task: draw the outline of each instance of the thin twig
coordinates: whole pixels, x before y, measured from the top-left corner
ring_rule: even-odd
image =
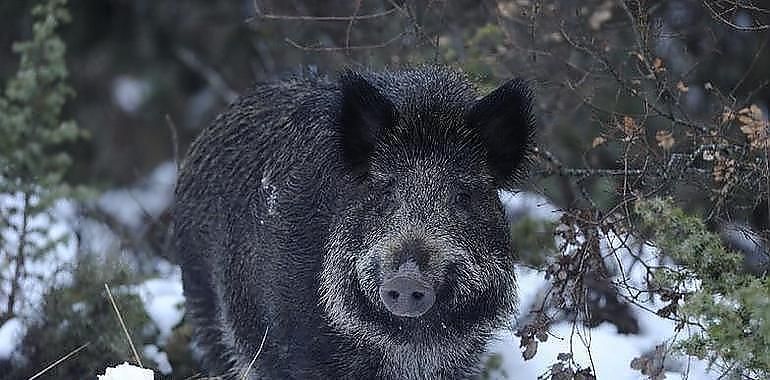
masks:
[[[748,77],[761,57],[770,40],[770,35],[765,38],[760,47],[755,53],[749,66],[742,77],[740,79],[733,87],[728,96],[729,98],[733,99],[735,93]]]
[[[563,176],[574,177],[601,176],[615,176],[636,175],[640,175],[644,173],[644,170],[638,169],[605,169],[583,168],[568,168],[564,167],[562,162],[549,151],[545,149],[538,147],[535,152],[551,164],[551,167],[541,172],[534,173],[546,176],[556,174]]]
[[[387,46],[393,43],[398,40],[408,32],[402,31],[392,38],[384,42],[378,44],[368,45],[363,45],[343,47],[322,47],[304,46],[289,38],[285,38],[285,41],[292,46],[299,49],[307,51],[323,51],[328,52],[344,50],[362,50],[382,48]]]
[[[770,24],[765,24],[754,26],[744,26],[738,25],[732,22],[727,19],[721,14],[714,9],[712,7],[709,3],[709,1],[703,1],[704,6],[706,7],[715,19],[739,31],[761,31],[765,30],[770,29]]]
[[[241,378],[241,380],[245,380],[248,376],[248,375],[252,368],[256,360],[260,354],[262,350],[268,334],[269,326],[267,326],[258,350],[247,367],[243,374]]]
[[[111,303],[119,321],[122,329],[127,339],[133,354],[139,366],[143,368],[143,364],[139,355],[135,347],[131,337],[127,329],[121,314],[115,301],[111,293],[109,286],[105,282],[104,286],[107,292],[108,297]]]
[[[204,64],[196,55],[193,51],[182,47],[180,47],[175,50],[176,57],[189,68],[203,77],[206,81],[227,103],[231,103],[237,98],[238,94],[233,90],[229,86],[218,72]]]
[[[246,20],[250,22],[256,19],[303,21],[317,21],[321,22],[328,21],[347,21],[371,19],[383,17],[395,12],[399,9],[394,7],[387,10],[369,14],[346,16],[313,16],[291,15],[284,15],[266,14],[262,13],[257,10],[257,13],[252,19]]]
[[[446,25],[446,13],[447,2],[441,2],[441,6],[439,18],[439,25],[435,33],[435,38],[433,42],[434,47],[434,51],[433,64],[440,64],[441,53],[440,48],[441,32],[445,29]]]
[[[15,268],[10,292],[7,299],[7,305],[6,312],[2,314],[0,321],[4,322],[13,317],[17,294],[22,291],[21,282],[23,277],[26,272],[25,263],[25,258],[27,253],[26,249],[27,245],[31,204],[30,205],[31,195],[29,192],[25,192],[24,196],[22,212],[22,219],[20,227],[19,239],[16,255],[13,260],[15,261]]]
[[[179,144],[178,133],[176,125],[169,114],[166,114],[165,117],[166,123],[169,129],[171,137],[172,149],[173,158],[175,167],[178,173],[180,168],[179,151]]]
[[[355,17],[356,17],[360,9],[362,0],[356,0],[355,3],[355,9],[346,29],[346,33],[345,44],[346,49],[349,49],[350,45],[350,37],[353,25],[356,19]]]
[[[71,351],[67,354],[49,365],[28,379],[29,380],[33,380],[41,376],[50,370],[71,357],[75,355],[87,347],[91,343],[86,341],[86,343]]]

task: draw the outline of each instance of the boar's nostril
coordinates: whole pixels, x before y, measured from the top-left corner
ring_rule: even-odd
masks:
[[[419,273],[400,274],[388,280],[383,283],[380,288],[380,297],[387,310],[397,316],[414,317],[418,317],[424,314],[433,306],[435,299],[435,293],[432,287],[424,281]]]

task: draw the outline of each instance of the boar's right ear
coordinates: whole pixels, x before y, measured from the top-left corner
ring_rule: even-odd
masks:
[[[513,186],[516,180],[524,170],[529,154],[534,146],[534,139],[535,121],[532,113],[533,93],[522,79],[513,79],[500,86],[489,94],[476,102],[466,114],[466,121],[470,127],[477,132],[487,151],[487,161],[492,172],[496,179],[498,187],[507,189]]]
[[[339,120],[341,129],[343,157],[356,175],[365,175],[368,169],[371,155],[382,133],[394,124],[397,116],[393,104],[360,74],[352,71],[346,71],[340,78],[342,92],[340,116]]]

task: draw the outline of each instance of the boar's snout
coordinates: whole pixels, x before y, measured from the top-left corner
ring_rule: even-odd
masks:
[[[397,316],[406,317],[418,317],[426,313],[433,305],[435,301],[435,292],[432,286],[426,281],[421,273],[413,264],[408,263],[401,266],[393,276],[383,282],[379,290],[380,297],[388,311]]]

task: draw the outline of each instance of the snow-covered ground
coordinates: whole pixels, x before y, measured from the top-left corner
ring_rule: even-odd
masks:
[[[158,217],[167,207],[173,199],[173,192],[176,176],[176,165],[172,162],[166,162],[161,164],[149,173],[148,177],[130,188],[107,191],[101,195],[98,201],[99,207],[114,217],[125,226],[138,228],[146,217]]]
[[[561,322],[551,326],[549,340],[539,343],[537,353],[532,360],[524,361],[519,346],[519,338],[509,331],[500,332],[498,340],[490,346],[490,352],[499,354],[503,358],[501,370],[493,373],[495,379],[505,379],[503,373],[507,374],[507,379],[534,379],[547,372],[549,366],[557,362],[557,354],[571,351],[575,361],[585,368],[593,366],[598,379],[631,380],[646,379],[640,372],[631,368],[630,364],[633,359],[654,350],[657,345],[669,342],[674,331],[674,322],[659,317],[634,305],[633,311],[640,324],[640,333],[635,335],[618,334],[615,326],[609,323],[604,323],[595,328],[589,329],[579,327],[573,332],[573,324],[569,322]],[[549,286],[542,273],[528,268],[518,268],[517,273],[520,287],[521,305],[531,305],[536,302],[537,292]],[[686,380],[710,380],[719,377],[708,372],[704,362],[697,359],[679,358],[682,370],[689,370]],[[682,372],[668,371],[665,379],[685,379]]]
[[[173,328],[181,322],[184,311],[183,307],[184,301],[182,288],[181,271],[177,266],[172,268],[163,268],[165,273],[169,273],[166,277],[147,280],[135,288],[135,292],[139,295],[150,318],[158,329],[160,333],[158,343],[151,345],[146,345],[143,350],[144,356],[153,359],[158,365],[158,370],[164,374],[171,374],[172,368],[165,353],[162,348],[171,334]]]
[[[660,317],[649,311],[661,308],[665,303],[652,299],[637,305],[631,305],[633,314],[639,322],[640,334],[619,334],[615,325],[606,322],[594,328],[586,328],[567,321],[557,323],[551,326],[549,340],[539,343],[537,353],[533,359],[525,362],[519,347],[519,338],[511,331],[501,331],[496,342],[490,345],[489,352],[502,357],[502,367],[491,375],[497,379],[534,379],[546,373],[550,366],[558,362],[557,354],[571,352],[574,360],[584,368],[593,368],[598,379],[634,380],[648,378],[630,367],[632,359],[654,351],[656,346],[663,344],[670,348],[675,330],[675,322]],[[645,272],[641,265],[633,265],[635,257],[649,263],[659,259],[655,248],[643,244],[638,252],[631,253],[627,249],[640,246],[631,240],[609,234],[602,237],[603,252],[616,252],[612,260],[608,260],[608,265],[626,281],[641,288],[645,283]],[[558,220],[561,214],[545,199],[535,194],[523,193],[514,194],[503,192],[500,196],[509,217],[527,217],[535,219],[553,221]],[[543,272],[519,266],[517,273],[521,309],[518,317],[523,317],[531,308],[540,306],[540,295],[550,287]],[[712,380],[720,376],[709,371],[706,362],[693,358],[680,357],[667,359],[667,363],[674,363],[667,366],[678,371],[666,371],[666,379]],[[670,261],[664,260],[663,265],[673,265]],[[685,334],[680,334],[680,340]]]
[[[63,243],[56,245],[50,255],[26,258],[25,265],[28,271],[19,296],[24,302],[17,305],[16,312],[20,317],[10,319],[0,327],[0,359],[7,359],[14,355],[26,330],[23,320],[36,317],[45,290],[52,286],[64,286],[71,281],[71,269],[75,263],[77,249],[75,235],[79,236],[81,246],[92,252],[114,252],[120,244],[117,237],[106,225],[94,220],[84,220],[76,216],[75,203],[65,200],[55,203],[48,213],[32,218],[29,222],[31,229],[38,231],[27,235],[28,244],[42,245],[52,240],[61,239]],[[161,350],[172,330],[183,318],[183,301],[180,269],[159,259],[156,270],[159,276],[126,289],[140,297],[151,320],[160,333],[158,343],[143,347],[143,354],[157,362],[162,373],[171,373],[171,368],[165,353]],[[98,206],[128,228],[140,228],[144,217],[156,217],[171,203],[176,172],[174,164],[167,162],[159,166],[146,178],[131,188],[114,190],[104,193],[97,201]],[[22,224],[20,212],[24,197],[20,194],[0,194],[0,211],[7,215],[12,227],[2,231],[3,252],[15,252],[19,242],[18,226]],[[11,285],[5,281],[0,281],[0,294],[8,294]],[[1,279],[11,278],[14,266],[5,266]]]
[[[123,363],[114,367],[105,368],[105,374],[96,376],[98,380],[152,380],[154,376],[153,372],[150,370],[134,366],[127,363]]]
[[[54,286],[64,286],[72,281],[69,270],[74,259],[76,249],[71,226],[74,220],[74,206],[72,202],[62,200],[55,203],[47,213],[31,216],[28,220],[24,241],[27,246],[39,249],[46,246],[46,242],[62,240],[49,254],[38,257],[25,257],[25,279],[17,291],[14,307],[16,317],[9,320],[0,327],[0,358],[8,358],[13,354],[27,329],[21,320],[34,316],[47,288]],[[15,194],[0,194],[0,213],[7,217],[9,228],[0,231],[2,237],[0,251],[9,256],[1,258],[4,263],[10,263],[17,253],[21,238],[24,198],[23,193]],[[3,306],[7,304],[12,288],[12,284],[16,269],[15,265],[3,264],[0,268],[0,301]],[[29,198],[30,204],[35,204],[39,201],[35,198]]]
[[[557,362],[557,353],[572,352],[576,362],[585,367],[593,366],[599,379],[644,379],[643,375],[629,366],[632,359],[653,350],[660,344],[669,344],[674,330],[673,322],[662,319],[634,305],[633,312],[640,324],[640,333],[636,335],[619,335],[614,325],[606,323],[592,329],[579,328],[574,331],[571,323],[563,322],[553,325],[548,341],[539,343],[537,355],[531,360],[523,361],[518,338],[509,331],[501,332],[489,350],[503,358],[501,368],[492,375],[498,379],[534,379],[547,372],[549,366]],[[158,363],[160,372],[168,374],[172,369],[162,349],[172,330],[183,318],[181,274],[178,268],[161,261],[158,267],[160,276],[121,290],[138,294],[160,334],[157,343],[143,347],[143,354]],[[98,200],[98,205],[129,227],[140,227],[144,216],[158,216],[171,201],[175,174],[174,164],[164,163],[134,187],[107,192]],[[103,230],[106,226],[73,221],[74,207],[70,202],[59,202],[53,211],[54,218],[32,221],[52,236],[65,236],[73,233],[75,227],[91,229],[85,236],[103,239],[90,246],[110,246],[115,237]],[[545,198],[529,193],[501,193],[508,217],[514,219],[524,215],[537,219],[557,220],[560,214]],[[543,273],[523,267],[517,269],[521,310],[518,318],[524,316],[548,285]],[[19,341],[25,330],[20,318],[13,318],[0,327],[0,358],[9,358],[17,347]],[[32,270],[42,273],[50,273],[55,268],[65,267],[75,259],[75,247],[72,242],[60,245],[50,260],[31,263]],[[33,277],[25,285],[25,297],[28,301],[23,310],[28,314],[33,314],[47,283]],[[682,358],[680,368],[688,370],[687,379],[704,380],[716,378],[707,371],[705,363],[695,360],[689,362]],[[108,369],[104,379],[123,379],[116,374],[136,369],[118,366],[119,369]],[[0,206],[7,208],[19,204],[20,198],[4,195],[0,200]],[[15,245],[12,231],[2,231],[5,244]],[[65,284],[68,279],[66,272],[52,278],[57,284]],[[614,247],[619,241],[618,237],[606,236],[605,245]],[[666,379],[684,378],[682,372],[670,371]],[[633,279],[636,274],[632,268],[625,274]],[[648,306],[654,309],[659,306],[652,299]],[[51,276],[44,276],[45,281],[53,281]]]
[[[0,326],[0,358],[9,358],[17,348],[19,342],[23,336],[26,330],[22,322],[19,318],[12,318]]]
[[[44,291],[49,286],[64,285],[71,281],[71,277],[67,270],[67,264],[73,261],[76,249],[73,232],[71,226],[74,220],[75,209],[72,202],[62,200],[55,203],[51,208],[48,213],[31,216],[27,222],[26,237],[24,241],[27,247],[38,249],[45,247],[47,242],[59,240],[63,240],[51,254],[40,258],[32,257],[25,257],[26,276],[36,280],[26,282],[17,298],[25,301],[14,305],[18,315],[25,316],[29,315],[40,301]],[[23,222],[23,214],[24,196],[20,193],[15,194],[0,194],[0,213],[7,217],[9,228],[0,232],[2,235],[0,252],[8,253],[10,257],[15,257],[21,238],[21,226]],[[0,278],[9,279],[14,277],[15,266],[4,264],[1,268]],[[0,294],[7,296],[11,290],[11,281],[0,281]],[[35,198],[31,198],[29,201],[32,206],[39,201]]]

